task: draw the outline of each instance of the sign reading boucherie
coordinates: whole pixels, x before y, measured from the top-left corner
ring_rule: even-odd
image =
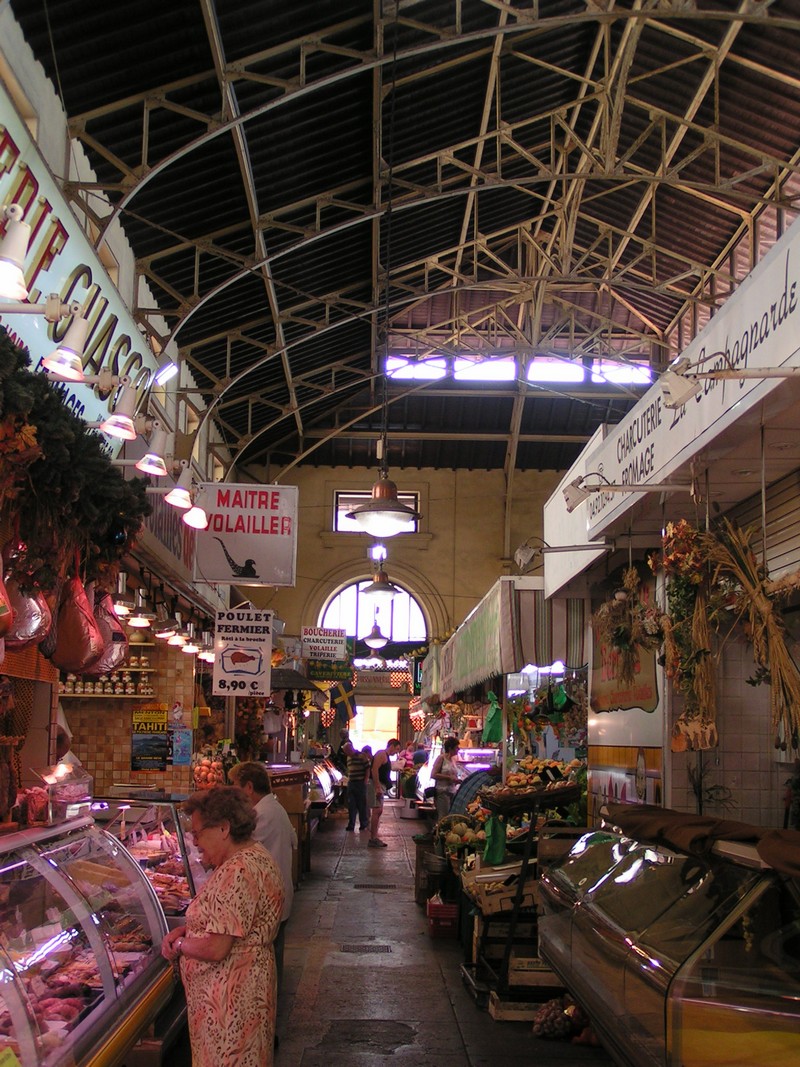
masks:
[[[336,661],[345,659],[347,655],[347,636],[346,629],[313,627],[305,626],[301,628],[302,656],[310,659]]]
[[[202,503],[209,517],[208,529],[197,532],[194,573],[195,579],[217,584],[295,586],[298,490],[296,486],[202,483],[197,490],[202,493]]]
[[[264,697],[269,696],[271,687],[272,611],[231,609],[218,611],[216,615],[213,680],[212,695],[234,695]]]

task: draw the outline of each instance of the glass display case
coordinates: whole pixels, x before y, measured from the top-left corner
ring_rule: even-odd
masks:
[[[606,831],[586,833],[562,862],[541,871],[540,952],[589,1013],[601,1039],[618,1063],[646,1067],[703,1067],[765,1063],[787,1067],[800,1062],[800,888],[797,881],[762,863],[754,846],[718,846],[702,854],[689,853],[664,843],[653,844]]]
[[[188,823],[180,811],[181,797],[164,796],[154,799],[133,796],[96,798],[92,806],[92,814],[96,822],[120,841],[139,865],[153,888],[171,927],[182,924],[186,908],[207,876],[194,846],[187,834]]]
[[[114,837],[84,818],[50,828],[28,829],[0,837],[0,1062],[28,1066],[116,1065],[170,997],[174,986],[172,970],[159,953],[167,925],[155,894],[143,871]]]

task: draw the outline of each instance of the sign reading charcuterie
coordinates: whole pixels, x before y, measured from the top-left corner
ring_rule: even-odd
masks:
[[[328,628],[308,626],[303,626],[301,630],[302,652],[303,657],[331,661],[344,660],[347,655],[347,634],[345,628]]]
[[[273,611],[249,609],[218,610],[216,617],[215,638],[215,656],[212,691],[214,695],[232,695],[266,697],[270,695],[271,681],[272,628]]]

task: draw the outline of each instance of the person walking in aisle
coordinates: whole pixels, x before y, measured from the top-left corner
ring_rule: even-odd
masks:
[[[262,763],[254,761],[239,763],[230,772],[231,784],[241,789],[255,813],[257,822],[253,834],[253,839],[265,847],[277,864],[284,879],[285,895],[279,930],[273,945],[275,956],[278,990],[282,982],[285,930],[291,911],[294,893],[293,870],[293,853],[298,847],[297,835],[286,811],[272,792],[268,772]]]
[[[367,755],[355,749],[352,742],[348,741],[344,749],[346,757],[346,765],[348,781],[347,793],[348,815],[347,831],[354,831],[357,817],[360,831],[368,830],[369,818],[367,802],[367,781],[369,774],[371,762]]]
[[[372,780],[375,790],[375,804],[371,813],[369,847],[378,848],[386,848],[386,843],[378,838],[378,828],[383,809],[384,797],[388,793],[391,783],[391,758],[402,748],[399,740],[393,738],[387,744],[386,748],[375,754],[372,764]]]

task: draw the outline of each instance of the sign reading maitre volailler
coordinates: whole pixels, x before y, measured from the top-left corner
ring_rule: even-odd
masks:
[[[198,487],[203,493],[203,505],[209,517],[208,528],[197,533],[194,577],[212,583],[242,586],[295,586],[298,492],[297,486],[245,484],[205,483]]]
[[[345,629],[304,626],[301,629],[302,653],[304,658],[333,661],[344,660],[347,656],[347,635]]]

